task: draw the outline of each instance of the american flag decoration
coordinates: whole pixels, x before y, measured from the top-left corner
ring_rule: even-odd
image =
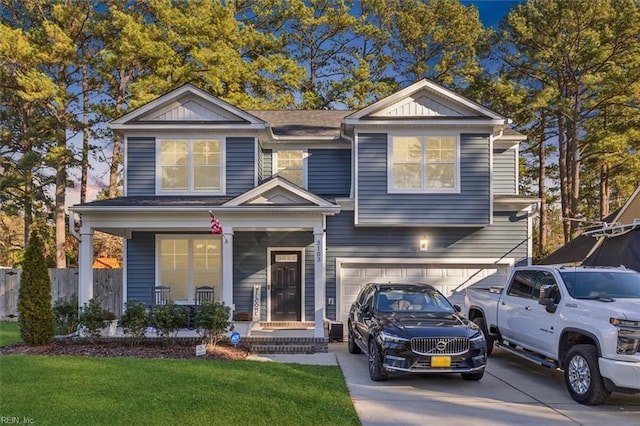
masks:
[[[223,230],[221,225],[214,213],[210,211],[211,222],[211,226],[212,234],[216,235],[220,235],[223,234]]]

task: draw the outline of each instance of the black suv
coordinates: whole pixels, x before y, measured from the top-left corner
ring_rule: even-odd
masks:
[[[480,380],[483,376],[487,358],[485,337],[479,327],[462,316],[457,309],[437,290],[429,284],[392,284],[370,283],[363,286],[350,310],[348,322],[348,351],[355,354],[364,351],[368,356],[370,378],[375,381],[385,380],[389,372],[428,373],[461,373],[465,380]]]

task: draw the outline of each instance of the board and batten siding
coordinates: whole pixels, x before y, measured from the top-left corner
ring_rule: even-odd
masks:
[[[156,174],[156,142],[155,138],[129,137],[126,145],[127,149],[126,153],[127,159],[126,164],[127,168],[126,173],[127,196],[131,197],[138,196],[151,196],[155,195]]]
[[[516,163],[517,159],[517,148],[513,147],[508,149],[500,148],[495,148],[493,152],[494,156],[493,169],[493,186],[494,194],[509,195],[513,195],[517,194],[517,167]]]
[[[236,196],[254,188],[255,170],[255,139],[251,137],[237,138],[230,137],[226,139],[226,195],[231,196]]]
[[[389,194],[387,190],[387,134],[358,134],[358,168],[357,172],[358,186],[357,200],[358,206],[358,226],[409,226],[486,225],[490,223],[490,159],[488,135],[461,134],[460,139],[460,194],[435,193]]]
[[[239,231],[234,233],[233,240],[234,263],[233,268],[233,299],[236,312],[241,311],[252,312],[254,285],[261,285],[261,318],[255,320],[267,320],[267,265],[270,260],[267,256],[267,248],[277,249],[277,247],[296,248],[296,250],[304,248],[305,257],[300,264],[304,266],[304,274],[303,278],[305,315],[304,321],[314,321],[314,265],[313,236],[311,232],[247,232]]]
[[[348,196],[350,191],[351,179],[351,150],[347,149],[308,149],[308,190],[316,194],[321,195]]]
[[[155,277],[155,233],[149,232],[134,232],[131,239],[127,240],[127,299],[142,302],[149,305],[152,304],[152,295],[156,280]]]

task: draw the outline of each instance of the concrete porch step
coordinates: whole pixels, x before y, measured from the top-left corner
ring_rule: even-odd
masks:
[[[268,344],[261,344],[259,345],[251,345],[251,353],[258,354],[311,354],[317,352],[315,345],[307,344],[292,344],[288,345]]]
[[[288,329],[292,330],[299,329],[312,329],[316,326],[314,322],[290,321],[272,321],[270,322],[260,322],[258,326],[263,329]]]

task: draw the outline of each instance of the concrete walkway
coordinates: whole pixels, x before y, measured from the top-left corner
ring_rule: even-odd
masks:
[[[547,425],[640,426],[640,394],[628,395],[615,393],[606,404],[594,407],[581,405],[572,400],[565,389],[562,372],[533,365],[496,349],[490,359],[483,379],[478,382],[466,382],[458,375],[392,375],[386,382],[374,382],[369,379],[366,354],[349,355],[345,343],[330,343],[329,352],[305,355],[255,355],[248,358],[253,360],[340,366],[360,420],[364,426],[441,424],[466,426],[473,425]]]

